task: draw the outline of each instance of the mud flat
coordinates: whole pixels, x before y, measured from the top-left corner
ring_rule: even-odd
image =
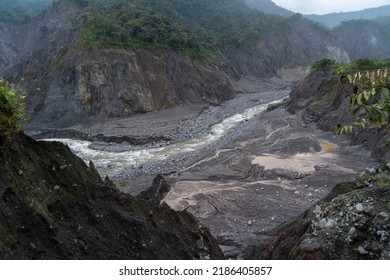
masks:
[[[163,201],[176,210],[187,210],[199,218],[224,245],[241,248],[251,244],[257,244],[262,237],[262,233],[300,214],[320,199],[326,196],[337,183],[348,180],[353,180],[357,172],[375,164],[369,153],[359,146],[349,146],[345,139],[320,130],[313,126],[303,126],[299,115],[291,115],[282,108],[264,113],[242,125],[232,141],[217,148],[209,156],[170,178],[176,183]]]

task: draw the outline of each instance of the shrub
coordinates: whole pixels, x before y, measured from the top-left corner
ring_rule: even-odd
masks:
[[[322,70],[325,70],[330,68],[334,68],[336,65],[337,64],[336,61],[328,58],[324,58],[317,61],[312,65],[311,70],[314,72]]]
[[[12,141],[12,138],[15,133],[20,130],[22,124],[26,119],[25,109],[24,102],[25,96],[23,92],[20,88],[12,86],[6,81],[0,78],[0,147],[4,149],[4,146]]]

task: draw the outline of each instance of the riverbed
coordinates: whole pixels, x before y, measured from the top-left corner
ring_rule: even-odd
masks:
[[[135,195],[149,187],[156,174],[162,174],[173,183],[173,188],[162,201],[177,210],[190,212],[200,219],[226,248],[230,248],[236,257],[245,246],[261,241],[264,232],[298,215],[317,201],[327,195],[337,183],[348,180],[353,180],[357,173],[375,164],[369,152],[358,146],[350,146],[347,140],[330,132],[323,132],[313,124],[304,126],[300,114],[291,115],[281,106],[277,106],[272,110],[267,110],[268,106],[281,101],[288,96],[289,90],[277,90],[245,94],[240,94],[234,99],[217,106],[209,107],[185,106],[125,119],[113,120],[108,124],[74,128],[92,133],[100,133],[114,135],[142,136],[149,139],[158,139],[162,136],[163,141],[154,141],[144,145],[134,146],[124,143],[91,142],[72,139],[57,139],[69,145],[72,150],[87,162],[92,160],[102,176],[108,175],[122,191]]]

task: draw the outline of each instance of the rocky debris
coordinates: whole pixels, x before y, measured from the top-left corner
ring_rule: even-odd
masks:
[[[337,185],[328,196],[300,216],[268,233],[271,238],[263,244],[250,248],[247,252],[248,258],[273,259],[390,259],[390,247],[389,240],[390,220],[389,216],[390,212],[389,206],[390,198],[390,170],[386,169],[380,176],[378,172],[376,176],[387,177],[387,185],[378,184],[373,187],[365,187],[364,182],[344,183]]]
[[[72,154],[68,147],[58,142],[37,142],[21,133],[16,137],[11,146],[6,152],[0,151],[0,259],[216,259],[223,258],[222,252],[208,230],[202,226],[194,216],[185,212],[175,212],[165,204],[154,206],[142,202],[127,194],[121,193],[109,179],[102,181],[93,164],[87,166],[83,161]],[[66,166],[64,169],[58,168],[53,172],[52,166]],[[18,174],[23,168],[23,175]]]
[[[238,247],[234,246],[230,246],[220,245],[220,247],[226,259],[237,259],[237,258],[242,252],[242,250]]]

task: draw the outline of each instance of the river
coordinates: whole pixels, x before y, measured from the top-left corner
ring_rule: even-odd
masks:
[[[166,160],[170,158],[178,156],[201,149],[216,142],[224,136],[231,130],[243,122],[247,122],[255,116],[265,111],[269,105],[278,103],[284,100],[279,98],[263,104],[259,104],[249,108],[244,109],[241,113],[237,113],[224,119],[220,122],[211,126],[208,132],[200,134],[191,139],[159,147],[151,148],[150,147],[142,148],[130,145],[126,147],[121,146],[121,152],[106,151],[106,150],[93,147],[93,142],[66,138],[59,138],[41,139],[41,141],[58,141],[68,145],[75,154],[87,162],[92,161],[102,176],[108,175],[113,176],[130,167],[135,168],[141,165],[150,164]]]

